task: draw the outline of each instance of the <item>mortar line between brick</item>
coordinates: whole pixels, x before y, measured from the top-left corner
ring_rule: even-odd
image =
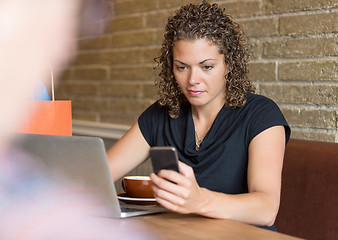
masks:
[[[279,65],[279,61],[276,61],[275,68],[275,79],[278,83],[280,81],[279,78],[279,71],[278,73]]]
[[[321,9],[297,11],[293,12],[283,13],[273,13],[269,14],[269,13],[262,12],[262,15],[253,16],[243,17],[237,17],[233,19],[236,19],[234,20],[239,22],[243,20],[250,20],[265,19],[269,19],[275,17],[284,17],[303,16],[317,14],[322,14],[333,13],[338,12],[338,8],[329,8],[325,9]]]
[[[288,108],[291,109],[300,108],[308,110],[331,110],[336,111],[338,110],[338,106],[336,105],[319,105],[309,104],[291,103],[283,103],[279,102],[278,105],[280,107]]]
[[[337,37],[337,33],[333,32],[330,32],[326,33],[308,34],[301,34],[283,35],[267,36],[251,37],[247,37],[248,40],[258,40],[262,41],[269,40],[273,40],[292,39],[311,39],[326,38]]]
[[[325,129],[321,128],[305,127],[292,126],[290,127],[294,130],[311,130],[311,132],[327,133],[337,133],[337,130],[335,129]]]

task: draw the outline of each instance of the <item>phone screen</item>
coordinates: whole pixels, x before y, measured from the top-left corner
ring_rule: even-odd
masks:
[[[149,152],[154,172],[156,174],[162,169],[175,170],[173,171],[179,172],[178,161],[178,156],[177,151],[175,147],[152,147]]]

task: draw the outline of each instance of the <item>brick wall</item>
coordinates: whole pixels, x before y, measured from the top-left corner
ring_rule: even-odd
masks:
[[[337,60],[338,1],[334,0],[226,0],[217,2],[223,7],[242,25],[250,44],[251,62],[249,66],[250,77],[257,87],[257,92],[276,101],[282,110],[293,130],[292,134],[293,138],[338,142],[338,114],[337,93],[338,89]],[[161,45],[163,31],[167,16],[182,4],[200,1],[172,0],[115,0],[115,17],[110,20],[104,34],[93,40],[89,37],[79,39],[79,49],[77,57],[64,73],[57,90],[57,99],[71,99],[73,106],[73,119],[122,124],[132,124],[138,116],[155,98],[153,83],[156,73],[153,69],[155,65],[154,60]]]

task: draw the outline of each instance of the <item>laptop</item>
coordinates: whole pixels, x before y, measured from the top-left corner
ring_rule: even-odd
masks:
[[[100,213],[106,217],[119,218],[123,218],[161,212],[168,211],[158,205],[144,206],[127,204],[119,202],[114,183],[109,168],[106,152],[103,140],[99,137],[77,136],[64,136],[48,135],[26,134],[20,134],[18,140],[15,144],[15,146],[28,153],[41,163],[47,174],[56,174],[73,183],[74,181],[92,190],[95,195],[101,200],[102,204]]]

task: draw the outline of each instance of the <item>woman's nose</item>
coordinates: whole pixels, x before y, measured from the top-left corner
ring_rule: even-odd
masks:
[[[197,70],[192,68],[189,75],[189,83],[192,85],[199,84],[200,82],[199,75]]]

